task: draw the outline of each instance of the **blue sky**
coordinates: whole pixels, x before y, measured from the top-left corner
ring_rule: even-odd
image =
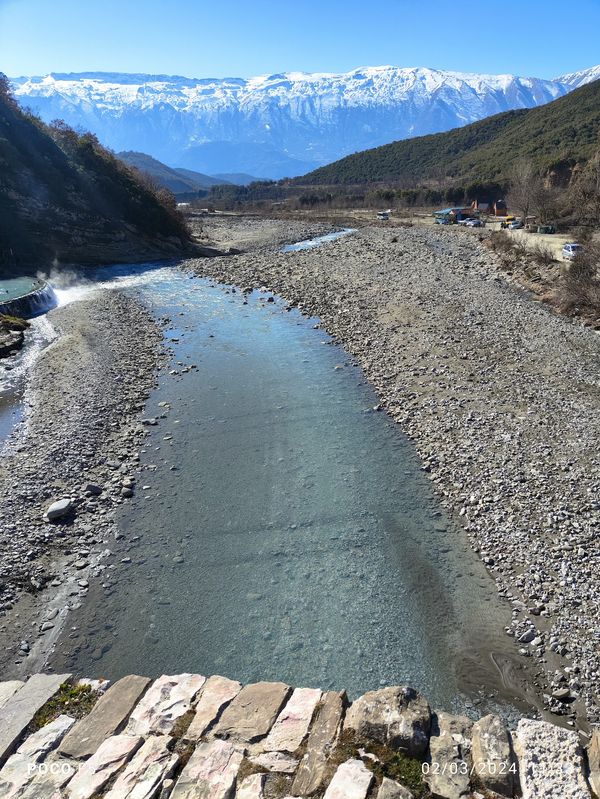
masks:
[[[320,71],[343,71],[367,65],[429,66],[444,69],[551,77],[600,63],[600,0],[547,0],[456,2],[446,0],[245,0],[25,0],[0,0],[0,70],[11,76],[90,70],[163,73],[199,77],[248,76],[291,70]]]

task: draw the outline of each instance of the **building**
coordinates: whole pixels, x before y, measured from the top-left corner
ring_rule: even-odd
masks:
[[[450,224],[455,223],[472,215],[472,207],[451,207],[434,212],[434,216],[439,223],[443,223]]]

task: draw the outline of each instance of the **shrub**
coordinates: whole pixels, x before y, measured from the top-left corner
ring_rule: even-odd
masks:
[[[562,311],[575,315],[600,317],[600,245],[589,244],[569,265],[561,279],[557,292],[556,299]]]
[[[531,256],[536,263],[543,266],[548,266],[556,261],[556,259],[552,251],[549,246],[541,242],[536,242],[530,249]]]

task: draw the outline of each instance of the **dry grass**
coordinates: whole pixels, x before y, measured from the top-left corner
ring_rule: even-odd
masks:
[[[542,242],[536,242],[528,249],[531,256],[536,263],[541,266],[549,266],[557,261],[550,247]]]

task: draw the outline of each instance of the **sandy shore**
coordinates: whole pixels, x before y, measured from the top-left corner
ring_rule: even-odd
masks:
[[[539,686],[550,711],[571,718],[584,700],[590,721],[600,722],[598,692],[600,685],[599,639],[600,507],[597,443],[600,431],[600,396],[597,365],[600,354],[600,340],[595,333],[556,315],[507,280],[493,255],[469,231],[404,228],[365,227],[351,236],[317,250],[290,254],[255,249],[233,258],[196,261],[191,264],[198,273],[245,288],[265,286],[315,317],[356,357],[381,397],[382,405],[412,439],[445,506],[459,518],[498,585],[499,591],[513,606],[513,624],[507,628],[521,654],[538,662],[546,674]],[[215,240],[222,236],[222,220],[213,222]]]
[[[137,456],[137,443],[144,433],[138,419],[155,378],[163,337],[148,314],[135,302],[118,293],[106,291],[51,312],[48,317],[60,336],[36,362],[25,396],[27,429],[19,444],[0,463],[0,635],[0,672],[4,678],[29,673],[41,666],[69,613],[87,595],[88,576],[102,571],[102,556],[114,540],[113,511],[122,500],[122,482],[134,471]],[[51,524],[43,520],[44,512],[55,499],[72,498],[77,511],[67,523]]]

